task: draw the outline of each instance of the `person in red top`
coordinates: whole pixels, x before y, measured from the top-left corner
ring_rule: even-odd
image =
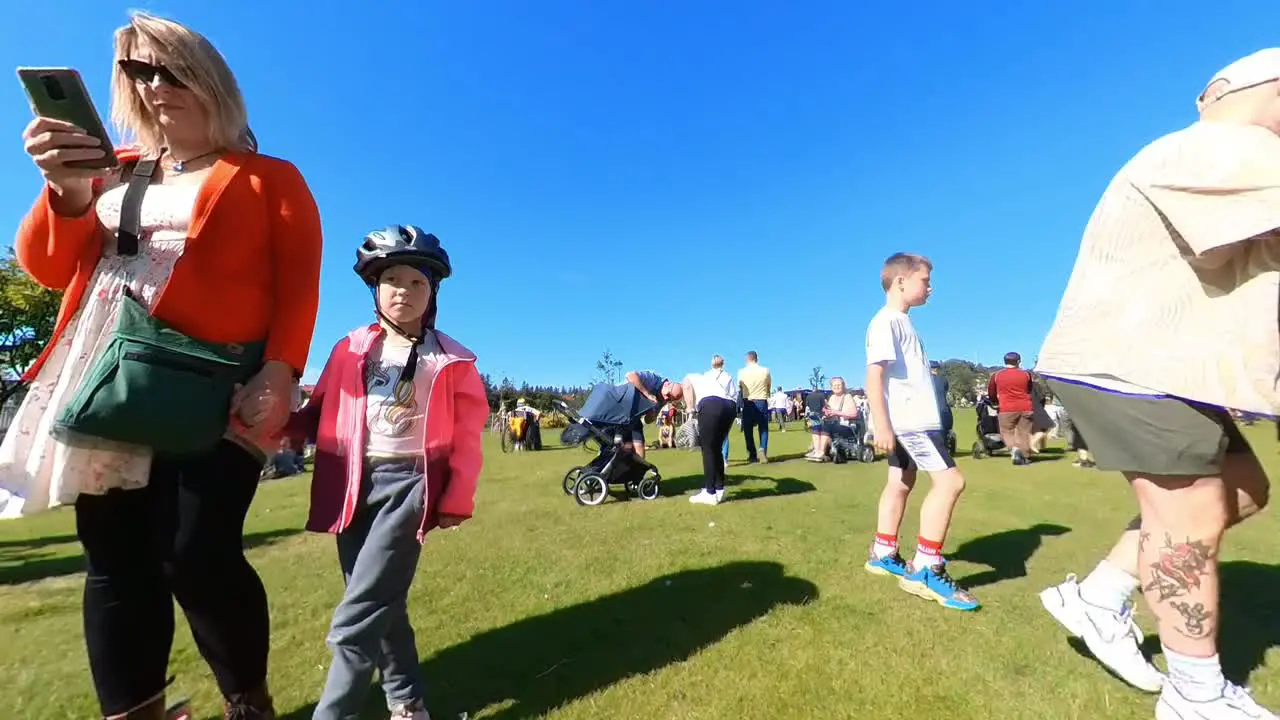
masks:
[[[995,399],[999,408],[998,418],[1000,434],[1006,446],[1011,449],[1014,465],[1024,465],[1029,463],[1031,438],[1033,425],[1032,377],[1029,372],[1020,368],[1020,354],[1010,351],[1004,357],[1005,367],[992,375],[989,381],[987,391],[988,396]]]

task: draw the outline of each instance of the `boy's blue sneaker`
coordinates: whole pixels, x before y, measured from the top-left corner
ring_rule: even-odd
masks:
[[[905,573],[898,583],[903,590],[919,597],[937,602],[947,608],[973,612],[981,606],[978,600],[970,593],[960,588],[948,574],[944,563],[931,567],[923,567],[917,570],[908,565]]]
[[[907,564],[897,551],[883,557],[877,557],[874,552],[870,550],[868,559],[864,565],[865,570],[875,575],[901,577],[905,576],[907,569]]]

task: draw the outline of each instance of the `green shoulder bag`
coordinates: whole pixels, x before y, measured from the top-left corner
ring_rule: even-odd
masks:
[[[230,405],[235,386],[252,378],[261,368],[266,342],[217,344],[195,339],[154,318],[127,290],[120,299],[117,320],[103,352],[95,358],[70,401],[56,419],[55,429],[117,441],[146,446],[163,455],[187,455],[209,450],[220,441],[228,427]],[[155,160],[137,162],[122,201],[120,229],[117,235],[118,253],[128,255],[137,254],[141,227],[141,202],[155,169]]]

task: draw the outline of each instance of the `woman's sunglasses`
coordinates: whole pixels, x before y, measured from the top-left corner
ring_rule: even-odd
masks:
[[[163,65],[154,65],[137,59],[122,59],[117,63],[125,75],[134,81],[150,84],[158,77],[166,84],[178,89],[184,89],[188,86],[183,82],[169,69]]]

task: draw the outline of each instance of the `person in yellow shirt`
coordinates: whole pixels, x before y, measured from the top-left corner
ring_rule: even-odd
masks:
[[[768,462],[767,454],[769,427],[769,401],[772,379],[769,369],[758,364],[758,354],[754,351],[749,351],[746,355],[746,365],[738,374],[740,396],[742,403],[742,425],[748,457],[748,463]],[[754,434],[757,427],[759,431],[759,452],[758,456]]]

